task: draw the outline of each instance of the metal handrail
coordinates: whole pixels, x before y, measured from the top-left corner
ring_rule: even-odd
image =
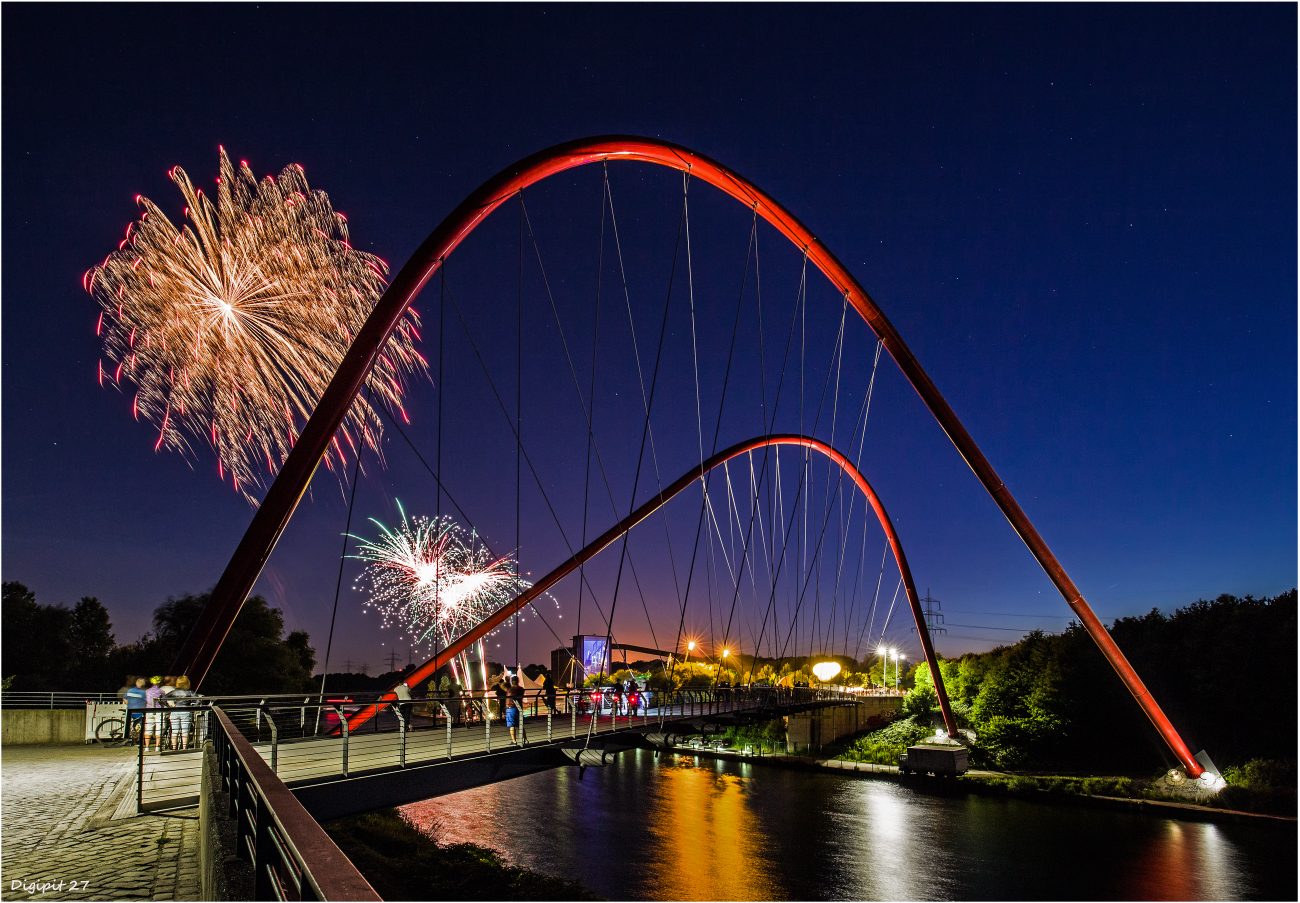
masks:
[[[237,854],[254,865],[254,900],[290,899],[380,901],[378,894],[250,744],[219,706],[212,709],[217,725],[214,735],[224,790],[229,794],[231,814],[237,821]]]
[[[0,692],[0,708],[34,708],[57,709],[81,709],[87,702],[108,703],[122,701],[114,691],[106,693],[71,691],[40,692],[32,691],[10,691]]]

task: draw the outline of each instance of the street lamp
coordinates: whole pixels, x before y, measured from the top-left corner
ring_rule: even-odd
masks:
[[[882,645],[877,650],[877,654],[881,656],[883,660],[882,667],[882,689],[887,689],[887,677],[888,649]]]
[[[896,692],[898,692],[901,675],[900,673],[901,669],[901,661],[906,659],[900,652],[896,654]]]

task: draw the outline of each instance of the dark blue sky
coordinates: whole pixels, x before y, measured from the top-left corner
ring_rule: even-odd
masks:
[[[615,133],[658,135],[724,161],[781,200],[832,248],[880,303],[1098,612],[1108,618],[1230,593],[1274,594],[1296,585],[1296,7],[1290,5],[418,7],[414,6],[6,6],[3,10],[3,579],[27,582],[47,604],[97,594],[111,609],[119,640],[135,639],[166,596],[212,586],[252,515],[204,456],[155,455],[153,427],[131,420],[129,398],[96,385],[95,303],[80,287],[81,274],[116,246],[142,192],[179,218],[180,198],[164,173],[178,163],[200,184],[215,176],[218,143],[265,175],[296,161],[348,216],[354,242],[398,267],[454,204],[500,168],[538,149],[580,136]],[[1066,624],[1068,609],[893,366],[882,362],[864,462],[901,532],[919,584],[943,601],[953,627],[938,647],[948,655]],[[322,471],[258,587],[324,650],[346,506],[335,479]],[[591,170],[528,195],[570,340],[588,335],[601,176]],[[626,219],[639,340],[657,331],[681,190],[674,175],[612,166],[610,183]],[[505,322],[493,359],[511,386],[517,223],[512,212],[452,261],[449,277],[485,336]],[[697,311],[718,335],[730,328],[749,220],[702,187],[691,195]],[[478,507],[479,527],[503,550],[514,546],[513,444],[500,424],[448,452],[447,480]],[[355,516],[392,519],[394,498],[430,514],[428,480],[394,434],[383,467],[361,483]],[[691,377],[677,368],[660,429],[666,482],[697,454]],[[784,342],[799,263],[765,233],[766,342]],[[333,659],[379,663],[389,640],[361,610],[348,571]],[[616,407],[636,385],[610,372],[615,491],[625,507],[639,431]],[[581,477],[583,439],[572,418],[543,436],[551,468]],[[527,391],[573,400],[572,386],[553,349],[529,358]],[[464,356],[465,386],[447,408],[449,432],[464,437],[487,415]],[[844,360],[853,414],[870,370],[872,339],[852,323]],[[436,397],[427,383],[412,390],[412,438],[429,452]],[[550,568],[563,546],[539,527],[521,541],[525,569]],[[652,608],[671,580],[649,545],[640,557]],[[549,328],[541,282],[528,277],[529,338]],[[726,344],[701,364],[705,395],[716,400]],[[824,323],[838,323],[838,302],[823,284],[809,295]],[[542,631],[525,635],[524,658],[537,660],[556,643]],[[525,522],[546,521],[540,496],[525,485]],[[819,335],[814,366],[823,377],[829,338]],[[609,502],[591,513],[596,530],[609,525]],[[427,293],[417,305],[428,324],[437,302]],[[628,641],[651,638],[629,620]]]

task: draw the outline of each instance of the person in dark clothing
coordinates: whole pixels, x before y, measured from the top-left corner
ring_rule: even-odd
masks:
[[[503,679],[493,685],[492,691],[496,699],[496,705],[495,712],[488,712],[488,717],[494,717],[505,712],[507,700],[509,695],[508,688]]]
[[[549,672],[543,672],[542,688],[544,693],[546,706],[551,713],[556,713],[556,697],[557,693],[556,686]]]
[[[524,691],[517,676],[512,678],[508,691],[508,697],[506,703],[506,721],[512,743],[518,744],[516,737],[516,727],[522,727]]]

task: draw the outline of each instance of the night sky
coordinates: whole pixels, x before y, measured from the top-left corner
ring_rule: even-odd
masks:
[[[212,452],[155,454],[156,428],[131,418],[131,396],[97,385],[96,303],[81,287],[82,274],[117,246],[144,193],[179,222],[182,199],[165,172],[179,163],[197,184],[211,186],[220,144],[263,176],[296,162],[348,217],[354,243],[398,267],[462,198],[508,163],[573,137],[621,133],[663,137],[725,162],[779,199],[847,264],[891,319],[1102,618],[1175,608],[1222,593],[1272,595],[1297,585],[1296,348],[1296,10],[1294,6],[474,6],[4,6],[3,10],[3,579],[25,582],[45,604],[96,595],[109,607],[119,642],[137,638],[166,597],[213,586],[253,514],[247,503],[218,477]],[[886,354],[878,371],[862,464],[897,524],[920,588],[941,600],[950,625],[937,647],[949,656],[1065,627],[1069,610]],[[627,511],[640,436],[639,392],[628,350],[628,307],[648,371],[662,315],[681,204],[681,177],[661,168],[623,164],[609,167],[629,283],[627,308],[606,245],[596,414],[617,508]],[[700,184],[691,188],[692,272],[704,427],[696,424],[688,300],[680,260],[675,275],[661,389],[653,422],[664,483],[708,452],[751,225],[746,211]],[[524,433],[548,494],[523,473],[521,562],[536,577],[568,554],[546,507],[552,501],[568,534],[580,530],[586,432],[530,242],[524,272]],[[515,548],[514,443],[458,324],[447,329],[444,479],[495,550]],[[589,380],[602,181],[597,166],[531,188],[525,199],[581,385]],[[324,654],[348,503],[338,478],[322,468],[257,587]],[[519,244],[517,208],[507,206],[449,262],[447,277],[513,413]],[[672,570],[686,572],[699,495],[672,512],[675,564],[649,533],[633,543],[654,637],[637,595],[621,595],[615,630],[625,642],[670,644],[676,625]],[[384,464],[366,461],[352,525],[436,510],[430,478],[398,435],[386,433]],[[799,284],[799,253],[760,228],[765,354],[780,357]],[[330,666],[408,654],[363,606],[348,562]],[[758,333],[745,318],[721,442],[756,434],[758,419]],[[816,405],[840,315],[839,298],[816,279],[809,289],[805,403]],[[844,342],[838,440],[848,432],[871,372],[875,340],[851,311]],[[426,378],[411,387],[409,437],[430,457],[439,394]],[[561,637],[574,633],[576,585],[570,581],[544,614]],[[436,362],[437,280],[417,299],[429,360]],[[521,659],[541,661],[557,641],[533,621],[521,631]],[[879,530],[866,536],[864,578],[873,586],[882,546]],[[609,499],[592,490],[591,534],[613,523]],[[692,604],[686,630],[707,636],[713,612]],[[895,619],[888,638],[915,652],[905,620]],[[592,579],[607,586],[617,553]],[[586,604],[583,630],[603,633]]]

